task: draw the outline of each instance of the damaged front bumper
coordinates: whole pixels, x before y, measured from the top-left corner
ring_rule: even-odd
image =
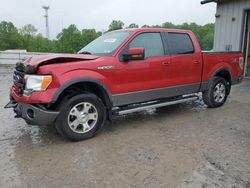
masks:
[[[29,104],[23,103],[17,103],[16,101],[12,100],[4,107],[7,108],[13,108],[16,115],[15,114],[15,118],[23,118],[28,124],[37,125],[49,125],[53,123],[56,119],[59,113],[60,112],[46,110],[41,108],[41,107]]]

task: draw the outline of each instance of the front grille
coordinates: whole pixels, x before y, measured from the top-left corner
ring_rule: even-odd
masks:
[[[24,80],[25,72],[25,65],[22,63],[17,63],[14,71],[13,78],[14,84],[18,86],[19,90],[19,94],[21,94],[22,95],[25,88],[25,78]]]

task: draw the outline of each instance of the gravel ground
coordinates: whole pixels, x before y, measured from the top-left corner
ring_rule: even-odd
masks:
[[[14,119],[12,110],[6,110],[2,108],[8,101],[8,89],[12,81],[9,69],[0,68],[0,119],[0,187],[66,187],[85,187],[90,188],[109,187],[113,188],[122,187],[128,187],[159,188],[163,187],[174,188],[250,188],[250,79],[246,79],[241,85],[233,87],[232,92],[227,102],[222,108],[214,109],[208,109],[199,101],[153,110],[145,111],[127,116],[117,117],[113,123],[106,123],[104,127],[95,138],[86,141],[75,143],[69,142],[58,135],[53,127],[27,126],[22,119]]]

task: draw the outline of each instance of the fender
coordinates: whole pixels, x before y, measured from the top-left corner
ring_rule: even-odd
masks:
[[[112,102],[112,95],[111,93],[105,85],[100,81],[95,79],[89,78],[79,78],[77,79],[71,80],[63,84],[57,91],[54,95],[52,99],[52,103],[55,103],[59,97],[62,92],[67,88],[72,85],[78,83],[82,83],[87,82],[96,84],[102,88],[107,94],[109,98],[109,100],[112,104],[113,100]]]
[[[228,72],[229,72],[230,76],[232,75],[231,68],[232,70],[232,67],[225,63],[222,63],[215,65],[210,71],[208,75],[210,75],[210,79],[208,80],[210,80],[219,72],[224,70]]]
[[[231,79],[230,82],[232,82],[232,75],[230,70],[226,67],[221,67],[215,71],[207,82],[204,82],[202,83],[200,91],[206,91],[211,83],[216,74],[217,74],[222,71],[225,71],[229,73]]]
[[[217,68],[217,72],[216,70],[215,72],[211,77],[209,81],[210,83],[211,81],[215,76],[217,74],[222,71],[225,71],[229,73],[231,79],[232,79],[232,74],[230,70],[226,67],[222,67],[218,69]],[[231,82],[231,80],[229,81]]]

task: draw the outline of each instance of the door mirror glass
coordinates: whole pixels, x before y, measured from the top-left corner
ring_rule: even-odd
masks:
[[[122,55],[123,56],[123,60],[125,61],[144,60],[145,58],[145,49],[140,47],[136,47],[138,48],[129,48],[127,52]]]

